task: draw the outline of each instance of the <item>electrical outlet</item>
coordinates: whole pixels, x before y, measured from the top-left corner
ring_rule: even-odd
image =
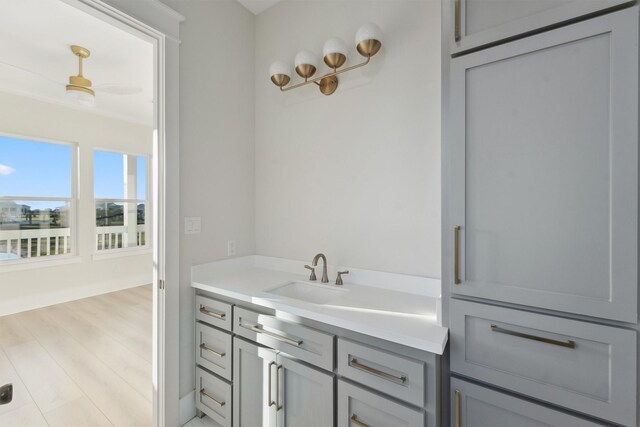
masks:
[[[184,232],[186,234],[200,234],[201,230],[201,217],[185,217],[185,221],[184,226],[185,227]]]
[[[236,254],[236,241],[234,240],[230,240],[228,241],[227,242],[227,256],[235,256]]]

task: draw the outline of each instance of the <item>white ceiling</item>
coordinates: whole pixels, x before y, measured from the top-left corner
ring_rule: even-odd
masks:
[[[245,6],[248,10],[257,15],[282,0],[238,0],[241,4]]]
[[[0,91],[15,93],[34,98],[148,125],[153,126],[153,48],[152,44],[96,18],[59,0],[1,0],[0,29]],[[70,51],[71,44],[82,45],[91,51],[91,55],[84,63],[84,76],[91,80],[96,91],[96,101],[94,107],[83,107],[65,97],[65,86],[69,76],[77,74],[78,60]],[[110,93],[120,90],[138,92],[121,95]]]

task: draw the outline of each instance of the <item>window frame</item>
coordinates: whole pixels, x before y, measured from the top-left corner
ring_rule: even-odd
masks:
[[[94,260],[106,259],[116,257],[149,253],[152,251],[153,246],[150,219],[151,221],[152,198],[150,176],[151,178],[151,155],[147,153],[143,153],[111,147],[107,148],[97,146],[92,148],[92,156],[91,160],[93,185],[92,189],[93,223],[94,237],[92,255]],[[141,157],[145,159],[145,191],[146,199],[140,199],[96,198],[95,191],[95,154],[97,151],[115,154]],[[98,228],[95,213],[95,207],[97,202],[130,203],[137,203],[144,200],[145,206],[144,222],[145,241],[144,245],[129,247],[102,249],[98,249]]]
[[[70,239],[71,249],[69,253],[56,255],[40,255],[33,257],[14,259],[0,260],[0,270],[26,269],[38,266],[49,266],[61,264],[65,264],[77,262],[80,256],[78,247],[80,240],[79,236],[80,232],[79,221],[79,179],[80,147],[77,142],[37,136],[33,136],[0,131],[0,137],[12,138],[41,143],[66,146],[71,148],[71,168],[70,187],[71,193],[69,198],[61,197],[42,197],[14,195],[0,196],[0,201],[63,201],[69,203],[69,217]]]

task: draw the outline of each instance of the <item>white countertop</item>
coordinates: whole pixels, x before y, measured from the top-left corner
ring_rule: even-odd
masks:
[[[205,264],[192,267],[192,286],[195,288],[335,326],[436,354],[442,354],[446,346],[449,329],[440,326],[440,280],[363,270],[349,269],[351,274],[343,276],[345,284],[341,288],[343,292],[326,304],[316,304],[269,293],[269,291],[294,281],[308,282],[308,271],[304,269],[304,262],[257,256],[250,256]],[[336,267],[330,266],[330,283],[317,286],[334,286]],[[319,266],[315,269],[319,280],[323,269]]]

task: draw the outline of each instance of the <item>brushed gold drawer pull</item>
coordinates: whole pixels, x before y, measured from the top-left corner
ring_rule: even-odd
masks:
[[[359,420],[356,414],[353,414],[350,419],[351,423],[352,423],[357,426],[362,427],[370,427],[369,425]]]
[[[459,269],[459,252],[460,232],[461,226],[455,226],[454,229],[454,284],[461,284],[460,278]]]
[[[260,334],[263,334],[268,336],[279,341],[298,347],[303,344],[303,340],[298,340],[294,339],[271,332],[266,330],[260,325],[249,325],[239,324],[244,328]]]
[[[268,406],[270,407],[274,405],[276,405],[276,403],[272,398],[272,366],[276,365],[276,362],[271,361],[268,365]]]
[[[279,411],[284,408],[280,401],[280,370],[283,369],[283,365],[278,365],[276,369],[276,402],[277,400],[276,407],[276,411]]]
[[[215,405],[219,407],[223,407],[226,403],[226,402],[218,400],[207,393],[206,392],[204,388],[203,387],[200,391],[200,395],[205,397],[211,400]]]
[[[562,341],[552,339],[529,334],[502,328],[492,323],[491,328],[492,331],[509,335],[521,338],[528,339],[558,346],[572,349],[576,349],[576,342],[572,340]]]
[[[203,343],[201,344],[200,345],[200,349],[203,350],[207,351],[211,353],[217,357],[222,358],[227,354],[224,352],[219,352],[209,347],[204,343]]]
[[[200,312],[204,314],[218,319],[223,320],[226,318],[226,313],[220,313],[209,310],[203,306],[201,304],[200,308]]]
[[[380,377],[399,384],[405,384],[407,380],[407,376],[396,376],[360,363],[356,358],[351,358],[349,361],[349,366],[366,372]]]
[[[461,0],[454,0],[454,40],[455,42],[459,42],[461,38]]]
[[[461,401],[461,394],[460,390],[456,389],[455,391],[454,402],[454,427],[460,427],[461,425],[461,415],[460,411],[461,411],[460,405]]]

